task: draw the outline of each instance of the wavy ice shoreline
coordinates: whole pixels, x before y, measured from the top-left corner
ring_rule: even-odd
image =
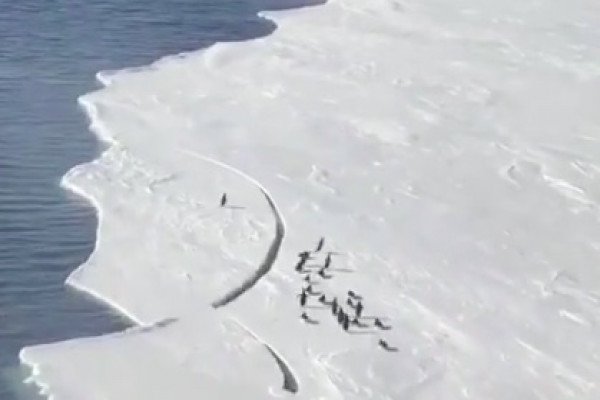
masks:
[[[21,353],[22,362],[32,367],[32,379],[52,400],[91,398],[120,399],[212,398],[441,399],[495,398],[594,399],[599,396],[600,346],[596,340],[600,315],[600,242],[598,177],[600,148],[595,137],[600,121],[593,105],[600,103],[597,10],[591,1],[579,0],[570,5],[467,0],[459,6],[440,2],[332,0],[320,7],[261,13],[279,26],[271,36],[238,43],[221,43],[182,57],[167,57],[149,67],[99,75],[106,87],[79,99],[90,117],[90,128],[110,146],[98,159],[70,170],[62,184],[88,198],[99,211],[97,246],[90,259],[69,277],[68,283],[112,305],[140,325],[122,333],[25,348]],[[326,236],[326,251],[338,251],[332,266],[333,279],[319,282],[319,290],[342,299],[348,289],[358,290],[365,298],[365,315],[385,317],[394,329],[385,332],[370,329],[344,333],[318,304],[306,310],[319,324],[301,324],[296,296],[303,282],[293,269],[297,253],[313,247],[320,236]],[[235,301],[217,309],[210,305],[275,259],[273,249],[280,251],[272,270]],[[382,336],[399,351],[391,354],[376,347]],[[224,191],[234,207],[222,208],[216,203]]]

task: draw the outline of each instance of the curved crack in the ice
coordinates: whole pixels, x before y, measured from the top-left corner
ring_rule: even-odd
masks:
[[[284,360],[266,343],[262,343],[266,348],[275,360],[279,367],[283,375],[284,379],[283,385],[283,389],[292,393],[296,393],[298,390],[298,383],[296,379],[291,370]]]
[[[213,302],[212,307],[217,308],[223,306],[234,300],[255,285],[263,276],[269,272],[276,259],[280,249],[283,238],[285,233],[285,229],[283,221],[273,201],[268,193],[261,188],[262,191],[275,217],[276,223],[275,236],[264,259],[261,263],[256,271],[239,286],[228,293],[220,299]]]
[[[296,394],[299,388],[298,382],[292,370],[287,363],[283,357],[271,346],[260,338],[244,325],[238,321],[234,319],[237,324],[253,338],[258,342],[264,346],[269,353],[274,359],[278,366],[283,376],[284,381],[282,388],[287,391]]]
[[[284,220],[275,203],[272,197],[262,184],[252,177],[240,170],[232,166],[222,162],[188,150],[179,149],[180,152],[222,167],[231,171],[255,185],[263,194],[275,218],[275,236],[270,245],[265,257],[254,273],[249,277],[239,286],[231,290],[221,298],[212,303],[213,308],[219,308],[233,301],[252,287],[265,275],[269,272],[277,257],[285,234],[285,225]]]

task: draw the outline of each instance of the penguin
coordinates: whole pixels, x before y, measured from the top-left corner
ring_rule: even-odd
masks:
[[[300,258],[295,268],[296,271],[298,272],[302,272],[303,270],[304,264],[305,266],[306,261],[310,259],[310,253],[306,251],[299,253],[298,255]]]
[[[362,300],[362,296],[361,296],[357,294],[351,290],[348,291],[348,296],[356,300]]]
[[[221,198],[220,205],[222,207],[224,207],[226,205],[227,201],[227,194],[225,193],[224,192]]]
[[[305,306],[307,299],[307,295],[305,291],[303,289],[300,295],[300,306],[303,307]]]
[[[311,254],[311,252],[307,251],[303,251],[297,254],[299,258],[307,260],[312,259]]]
[[[353,308],[354,310],[355,306],[353,303],[351,298],[348,298],[346,304],[352,308]]]
[[[345,315],[346,315],[342,309],[340,308],[338,313],[337,316],[337,322],[340,324],[342,324],[344,320]]]
[[[323,293],[321,292],[317,292],[313,291],[312,283],[311,285],[310,283],[304,290],[306,290],[306,293],[313,296],[319,296]]]
[[[328,268],[331,262],[331,253],[328,253],[325,260],[323,267],[323,269],[324,269]]]
[[[310,324],[315,325],[319,324],[319,321],[311,318],[308,316],[306,312],[304,312],[301,314],[301,318],[307,323]]]
[[[332,277],[332,275],[329,275],[325,274],[325,268],[321,268],[318,272],[318,275],[322,277],[324,279],[331,279]]]
[[[363,308],[363,306],[360,300],[359,300],[355,307],[356,317],[360,318],[362,314]]]
[[[381,339],[378,341],[378,345],[387,351],[394,352],[398,351],[398,348],[390,346],[385,340]]]
[[[333,302],[333,300],[327,300],[325,295],[322,295],[319,299],[319,301],[323,304],[327,306],[332,306]],[[321,302],[321,298],[323,299]]]
[[[322,250],[324,243],[324,237],[321,237],[319,241],[315,250],[315,252],[318,252]]]
[[[307,274],[304,278],[303,280],[306,282],[310,283],[311,282],[310,275],[311,274]]]
[[[324,294],[323,294],[319,297],[318,301],[323,304],[327,303],[326,302],[326,298]]]
[[[338,297],[334,297],[331,304],[333,314],[335,315],[337,312],[338,305],[337,298]]]
[[[343,329],[346,331],[348,331],[349,325],[349,318],[347,314],[345,314],[342,323]]]
[[[376,327],[383,330],[387,330],[391,329],[391,326],[387,326],[383,324],[381,320],[379,318],[375,318],[374,325]]]

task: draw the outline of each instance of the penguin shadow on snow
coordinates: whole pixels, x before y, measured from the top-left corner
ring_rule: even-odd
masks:
[[[303,312],[301,315],[301,319],[307,323],[313,325],[318,325],[319,323],[319,321],[308,316],[306,312]]]
[[[378,319],[383,322],[389,320],[389,318],[385,317],[378,316],[374,315],[364,315],[360,317],[362,321],[363,320],[374,320]]]
[[[348,334],[353,335],[373,335],[377,333],[377,331],[370,329],[368,330],[364,328],[355,328],[351,329],[349,328],[347,332]]]
[[[333,278],[333,275],[329,274],[328,275],[325,271],[325,268],[321,268],[318,272],[317,274],[323,279],[329,279]]]
[[[241,210],[245,209],[245,207],[236,205],[232,205],[228,204],[228,200],[227,193],[223,193],[223,194],[220,201],[220,207],[225,209],[236,210]]]
[[[372,327],[368,324],[363,322],[361,322],[359,318],[355,317],[351,322],[352,325],[357,327],[360,328],[367,328]]]
[[[305,281],[307,285],[317,286],[321,285],[321,282],[315,280],[311,280],[310,277],[308,279],[304,278],[304,283]],[[307,276],[309,276],[308,274]]]
[[[328,270],[332,272],[353,273],[357,271],[354,269],[339,267],[337,268],[329,268]]]
[[[323,310],[329,309],[329,307],[322,305],[306,305],[305,307],[306,309]]]
[[[396,347],[390,346],[385,340],[381,339],[378,341],[378,345],[383,349],[389,352],[397,352],[400,350]]]
[[[312,284],[309,284],[302,290],[305,291],[308,295],[313,296],[320,296],[324,293],[323,292],[317,291],[314,290]]]
[[[241,206],[232,205],[230,206],[226,206],[222,207],[225,209],[234,210],[245,210],[245,207]]]
[[[393,326],[384,324],[379,318],[375,318],[374,321],[374,326],[382,330],[391,330]]]
[[[330,279],[334,277],[336,272],[351,273],[356,271],[351,269],[345,268],[340,268],[326,267],[318,265],[307,265],[304,270],[299,273],[305,273],[317,275],[322,279]]]

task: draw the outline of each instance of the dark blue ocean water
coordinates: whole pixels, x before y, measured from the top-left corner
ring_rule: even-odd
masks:
[[[67,275],[87,258],[93,249],[97,221],[95,210],[84,200],[59,188],[59,180],[71,166],[93,159],[103,148],[88,131],[86,118],[76,104],[76,97],[95,88],[94,76],[97,71],[144,65],[162,56],[205,47],[216,41],[239,40],[269,34],[274,28],[273,24],[255,17],[258,10],[293,7],[317,1],[297,0],[0,0],[0,400],[30,399],[35,397],[20,382],[22,372],[18,362],[18,352],[24,346],[104,333],[124,329],[129,323],[101,304],[63,285]]]

